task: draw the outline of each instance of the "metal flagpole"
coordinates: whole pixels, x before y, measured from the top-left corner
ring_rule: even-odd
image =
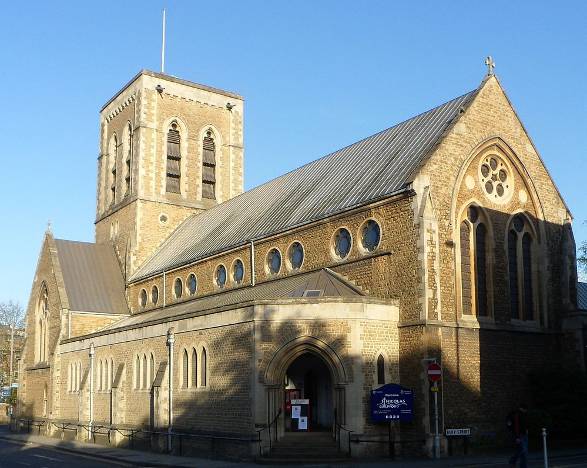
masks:
[[[163,9],[162,24],[162,39],[161,60],[161,73],[165,73],[165,50],[166,28],[166,11],[167,10]]]

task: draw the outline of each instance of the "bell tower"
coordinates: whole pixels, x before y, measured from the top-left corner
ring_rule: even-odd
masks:
[[[144,70],[139,73],[100,110],[100,153],[98,159],[96,225],[96,243],[112,242],[117,252],[125,278],[132,274],[186,217],[204,211],[243,192],[243,98],[236,94],[183,80],[164,74]]]

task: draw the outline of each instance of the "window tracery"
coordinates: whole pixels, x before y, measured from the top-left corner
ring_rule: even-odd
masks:
[[[471,204],[464,212],[459,225],[460,255],[459,260],[460,270],[461,316],[490,316],[489,307],[488,282],[490,276],[488,272],[488,253],[489,249],[488,222],[479,207]]]
[[[525,216],[521,214],[517,214],[512,218],[508,232],[508,253],[510,308],[511,318],[523,320],[536,320],[536,311],[534,295],[534,257],[533,253],[534,247],[534,236],[529,222]]]

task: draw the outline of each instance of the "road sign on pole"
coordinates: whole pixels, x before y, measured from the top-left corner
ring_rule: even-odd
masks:
[[[431,382],[437,382],[441,380],[441,368],[438,364],[433,362],[428,365],[428,369],[427,371],[428,377]]]

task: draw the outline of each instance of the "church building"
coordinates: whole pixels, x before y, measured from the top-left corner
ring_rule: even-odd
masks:
[[[394,437],[399,447],[430,453],[435,433],[434,397],[426,371],[431,361],[440,364],[439,429],[470,427],[472,441],[502,432],[506,413],[526,397],[526,375],[536,369],[571,362],[583,367],[587,323],[577,311],[576,264],[571,213],[491,67],[476,89],[252,189],[243,192],[243,96],[152,71],[141,71],[101,108],[94,244],[55,238],[49,228],[44,237],[27,310],[26,339],[19,370],[20,382],[17,416],[21,423],[35,421],[43,432],[57,437],[100,440],[119,445],[147,445],[176,453],[214,452],[242,458],[268,455],[296,431],[300,446],[311,445],[312,438],[331,438],[354,456],[387,453],[388,427],[371,419],[370,391],[393,382],[414,391],[413,421],[393,423]],[[305,408],[303,416],[292,411],[296,399]]]

